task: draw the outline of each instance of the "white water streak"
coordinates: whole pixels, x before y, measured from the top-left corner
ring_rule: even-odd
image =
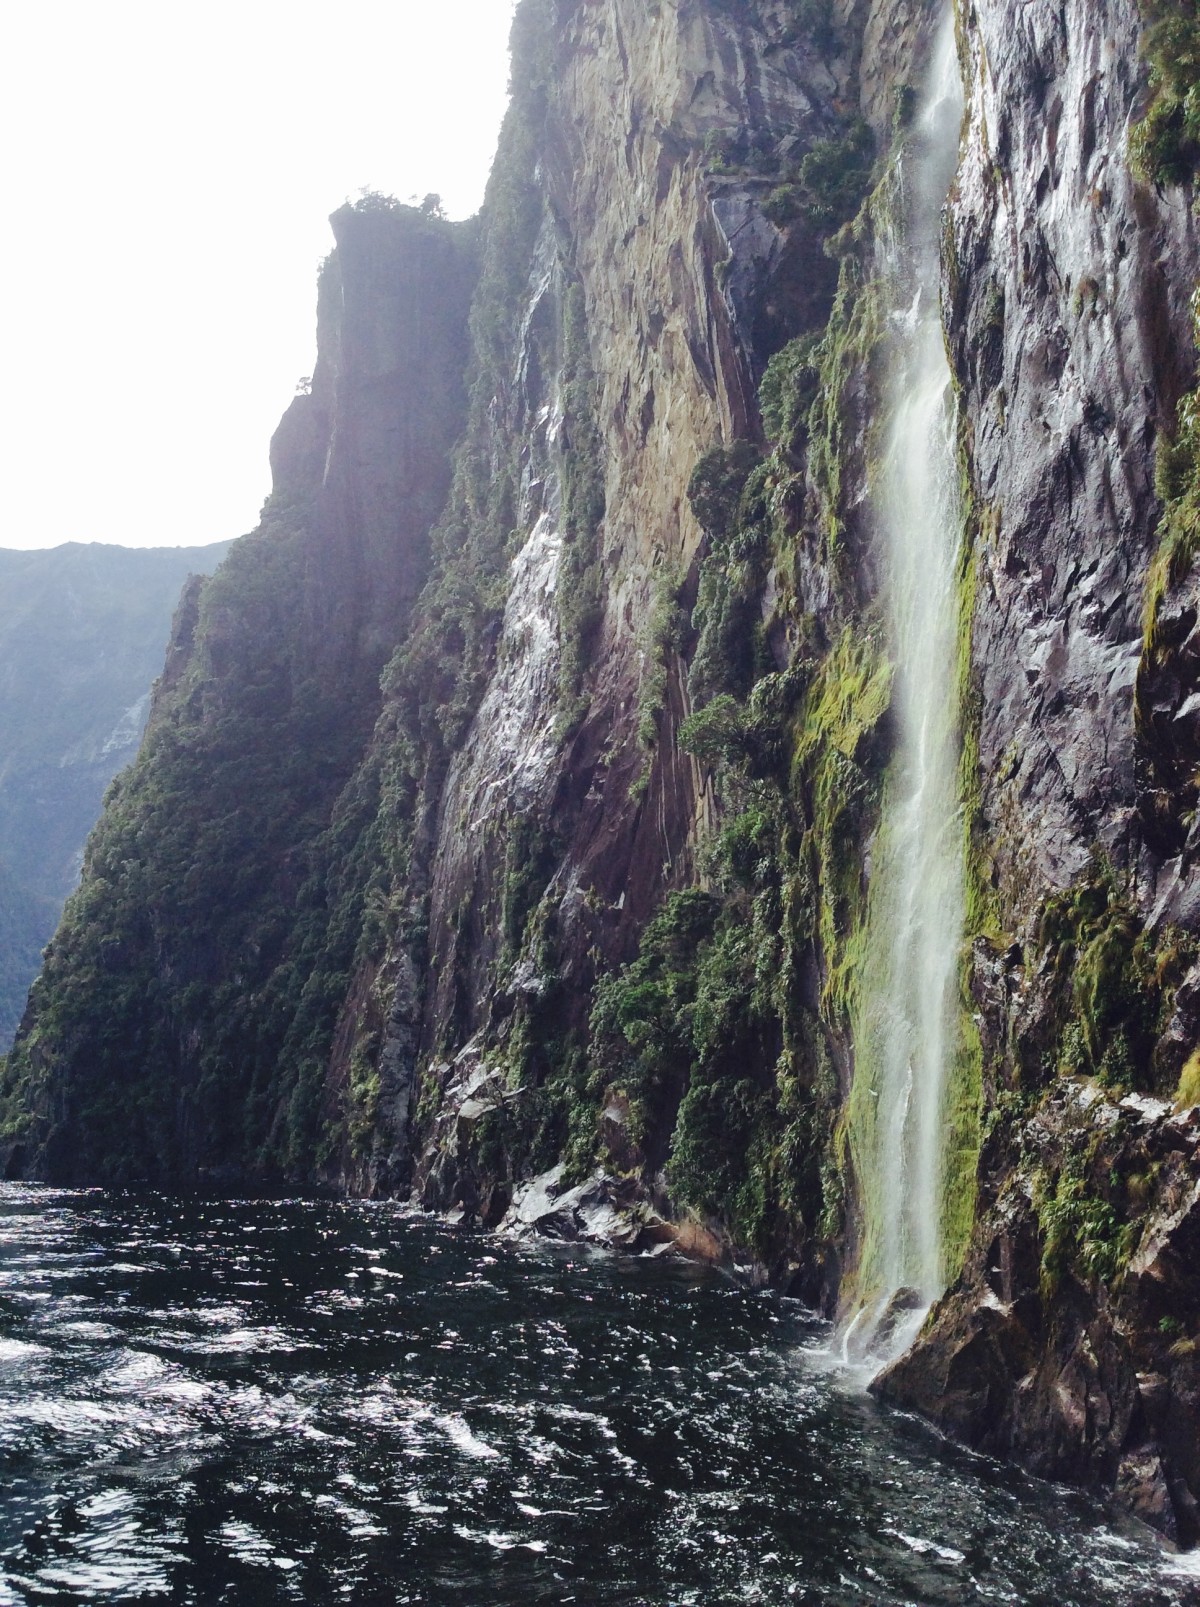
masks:
[[[957,790],[958,743],[956,696],[957,572],[961,528],[953,394],[943,335],[939,297],[942,210],[957,157],[962,98],[952,16],[948,14],[938,37],[927,85],[900,169],[902,229],[888,247],[886,268],[893,291],[893,335],[882,473],[873,493],[896,675],[893,694],[898,740],[870,915],[877,958],[865,1010],[875,1082],[875,1175],[867,1191],[869,1265],[864,1267],[864,1294],[876,1294],[876,1324],[891,1303],[919,1313],[944,1287],[941,1235],[945,1102],[948,1066],[955,1048],[958,960],[963,920],[963,866]],[[877,1334],[878,1348],[890,1353],[916,1329],[913,1315],[896,1327],[889,1318]]]

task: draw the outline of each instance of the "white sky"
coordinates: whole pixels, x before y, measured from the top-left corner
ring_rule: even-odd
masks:
[[[0,318],[0,547],[33,549],[72,540],[191,546],[252,529],[269,484],[267,442],[300,377],[314,366],[315,269],[332,244],[326,216],[364,186],[406,198],[437,191],[454,218],[477,211],[505,104],[510,0],[11,0],[0,22]]]

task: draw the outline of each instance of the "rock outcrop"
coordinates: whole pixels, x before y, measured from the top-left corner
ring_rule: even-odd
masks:
[[[959,1439],[991,1455],[1016,1458],[1042,1475],[1112,1489],[1140,1517],[1175,1540],[1191,1544],[1200,1536],[1200,1437],[1196,1434],[1200,1388],[1195,1331],[1200,1155],[1196,1108],[1176,1115],[1168,1104],[1139,1095],[1109,1100],[1093,1086],[1069,1082],[1058,1088],[1021,1130],[959,1280],[936,1310],[916,1347],[885,1371],[872,1387],[882,1397],[918,1409]],[[1121,1245],[1120,1194],[1133,1194],[1137,1211]]]

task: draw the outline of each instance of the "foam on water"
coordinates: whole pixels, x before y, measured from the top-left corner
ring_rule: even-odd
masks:
[[[615,1262],[561,1247],[529,1248],[451,1229],[383,1205],[286,1203],[221,1205],[0,1190],[0,1271],[22,1264],[0,1300],[0,1341],[39,1353],[0,1372],[0,1603],[165,1601],[282,1607],[283,1603],[500,1607],[579,1600],[601,1607],[676,1607],[685,1602],[957,1607],[1004,1601],[1023,1607],[1182,1607],[1200,1603],[1200,1584],[1143,1535],[1116,1535],[1092,1503],[953,1450],[911,1422],[882,1413],[830,1370],[830,1331],[790,1302],[733,1287],[713,1273],[661,1260]],[[43,1244],[55,1264],[48,1299],[28,1304]],[[203,1342],[222,1332],[250,1339],[233,1350]],[[361,1290],[353,1311],[335,1298],[349,1287]]]

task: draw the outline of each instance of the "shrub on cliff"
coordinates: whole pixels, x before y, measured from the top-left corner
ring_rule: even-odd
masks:
[[[803,215],[820,234],[830,234],[857,213],[869,184],[875,150],[873,133],[862,118],[855,118],[842,134],[817,140],[800,161],[791,180],[774,188],[762,207],[768,218],[780,228]]]
[[[768,440],[779,447],[787,457],[794,459],[803,449],[808,437],[808,416],[820,390],[820,372],[817,359],[821,341],[819,333],[795,338],[770,358],[760,386],[759,399],[763,428]]]
[[[1190,0],[1149,0],[1145,7],[1149,24],[1143,42],[1143,53],[1149,65],[1151,96],[1146,113],[1131,135],[1130,154],[1134,167],[1149,182],[1162,186],[1189,182],[1200,167],[1200,18]]]

